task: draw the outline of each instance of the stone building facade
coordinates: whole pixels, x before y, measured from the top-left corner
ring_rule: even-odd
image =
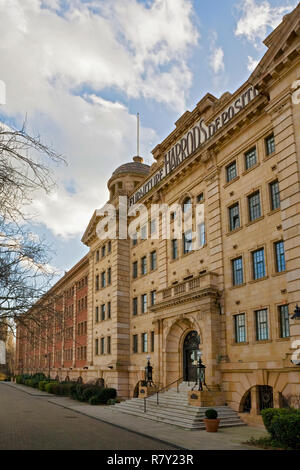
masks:
[[[115,170],[108,182],[109,202],[116,210],[118,217],[117,236],[101,240],[98,235],[99,222],[105,228],[106,212],[95,212],[81,240],[89,249],[86,263],[88,267],[87,311],[87,344],[86,375],[89,379],[102,377],[109,386],[117,387],[118,395],[125,398],[135,396],[149,354],[153,367],[155,384],[162,387],[180,379],[187,381],[195,381],[197,349],[202,350],[202,359],[206,367],[206,382],[211,391],[222,391],[225,403],[241,412],[249,412],[254,418],[263,406],[281,406],[285,398],[300,395],[300,367],[297,363],[297,351],[300,347],[300,319],[291,318],[300,298],[300,5],[266,38],[267,52],[247,81],[234,93],[225,93],[218,99],[208,92],[191,112],[187,111],[176,122],[174,131],[153,150],[154,164],[149,168],[139,157]],[[138,212],[134,213],[137,204],[143,204],[149,210],[155,203],[178,208],[170,212],[170,236],[166,237],[163,217],[159,214],[148,221]],[[135,226],[136,240],[122,236],[121,216],[124,210],[120,196],[127,197],[131,211],[125,228]],[[190,231],[181,231],[179,239],[175,235],[180,218],[192,213],[192,230],[196,236],[198,245],[192,245]],[[202,212],[201,223],[197,224],[195,210]]]

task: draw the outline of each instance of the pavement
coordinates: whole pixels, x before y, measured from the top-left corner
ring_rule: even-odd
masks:
[[[26,395],[40,403],[56,405],[56,411],[59,407],[87,418],[92,418],[91,422],[96,421],[100,422],[104,425],[109,425],[115,429],[115,432],[130,432],[131,435],[136,435],[137,439],[135,445],[138,446],[138,439],[154,439],[156,443],[145,442],[145,445],[154,445],[162,447],[133,447],[135,449],[158,449],[162,448],[169,449],[202,450],[254,450],[254,448],[245,444],[251,437],[257,438],[267,436],[267,432],[263,428],[259,428],[250,426],[243,426],[228,428],[220,428],[217,433],[208,433],[202,430],[186,430],[167,424],[129,415],[116,410],[111,406],[94,406],[73,400],[67,397],[59,397],[28,387],[10,382],[0,382],[0,392],[5,389],[16,392],[24,392],[20,395]],[[90,444],[90,433],[88,430],[88,441]],[[81,429],[79,434],[84,435],[83,429]],[[118,447],[110,447],[110,449],[118,449]],[[122,447],[122,449],[126,448],[131,449],[132,447]],[[0,424],[1,422],[1,411],[0,413]],[[1,437],[1,427],[0,429],[0,439]]]

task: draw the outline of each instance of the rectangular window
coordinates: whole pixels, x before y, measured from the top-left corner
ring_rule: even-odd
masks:
[[[132,245],[135,246],[137,245],[137,234],[136,231],[133,235],[132,241]]]
[[[105,271],[101,273],[101,284],[102,288],[106,287],[106,273]]]
[[[267,156],[270,155],[275,152],[275,140],[273,132],[272,134],[268,136],[265,140],[266,154]]]
[[[102,356],[103,355],[105,351],[105,338],[101,338],[101,348],[100,352]]]
[[[249,216],[249,220],[252,221],[256,220],[257,218],[261,217],[261,213],[260,194],[258,190],[257,192],[256,192],[248,197]]]
[[[111,253],[111,241],[109,241],[108,244],[108,252]]]
[[[101,319],[102,321],[105,320],[105,313],[106,307],[105,309],[105,304],[102,304],[101,307]]]
[[[183,234],[183,248],[184,254],[186,254],[192,252],[192,230],[189,230]]]
[[[133,298],[133,315],[137,315],[138,313],[138,301],[137,297],[135,298]]]
[[[133,278],[137,278],[138,272],[138,265],[137,261],[135,261],[132,266],[133,266]]]
[[[147,260],[146,256],[145,256],[141,258],[141,274],[143,275],[147,274]]]
[[[99,353],[99,341],[97,338],[95,341],[95,354],[98,355]]]
[[[240,222],[239,207],[239,203],[237,203],[230,207],[229,208],[229,223],[230,231],[232,231],[238,228],[240,228]]]
[[[107,318],[110,319],[111,317],[111,302],[108,302],[107,307]]]
[[[254,147],[245,153],[245,166],[246,170],[250,169],[252,167],[257,163],[256,148],[257,147]]]
[[[142,333],[141,337],[142,343],[142,351],[143,353],[147,353],[148,351],[148,342],[147,333]]]
[[[96,323],[100,322],[99,321],[99,308],[97,305],[96,309],[96,313],[95,318]]]
[[[271,210],[274,210],[279,208],[280,206],[280,198],[279,185],[278,181],[273,181],[275,182],[270,183],[270,192],[271,206]]]
[[[252,253],[253,267],[253,277],[254,279],[258,279],[262,278],[266,276],[265,264],[264,249],[262,248]]]
[[[235,286],[243,284],[243,262],[242,257],[240,257],[233,260],[232,261],[232,267],[233,281],[233,285]]]
[[[237,172],[236,161],[235,161],[226,167],[226,181],[229,182],[235,178],[237,177]]]
[[[105,257],[106,253],[106,245],[103,245],[101,250],[102,258]]]
[[[206,240],[205,223],[203,222],[198,225],[198,231],[199,243],[199,247],[205,246]]]
[[[133,335],[133,353],[138,353],[138,335]]]
[[[107,271],[107,280],[109,286],[111,283],[111,268],[109,267]]]
[[[147,294],[143,294],[142,296],[141,294],[141,311],[142,313],[146,313],[147,311]]]
[[[154,306],[156,302],[156,290],[152,291],[151,292],[151,306]]]
[[[147,224],[146,224],[142,226],[141,229],[141,240],[146,240],[147,238]]]
[[[284,242],[283,241],[279,241],[274,244],[276,261],[276,270],[277,272],[281,272],[285,271],[286,268],[285,259]]]
[[[151,333],[151,352],[154,352],[154,348],[155,342],[154,343],[155,339],[155,333],[153,330]]]
[[[96,275],[95,286],[97,292],[99,289],[99,275]]]
[[[172,259],[177,259],[178,257],[178,241],[177,239],[173,239],[172,242]]]
[[[234,315],[235,325],[235,342],[238,343],[246,342],[246,329],[245,318],[245,314]]]
[[[111,354],[111,337],[109,337],[111,336],[107,337],[107,354]]]
[[[157,256],[156,251],[152,251],[154,252],[151,252],[150,256],[151,264],[151,270],[155,270],[157,266]]]
[[[197,202],[199,203],[203,201],[204,201],[204,193],[203,192],[201,193],[197,196]]]
[[[96,262],[99,262],[99,250],[97,250],[96,253]]]
[[[280,337],[282,338],[286,338],[290,336],[289,316],[289,312],[288,305],[281,305],[283,306],[279,306],[279,311],[280,331]]]
[[[156,219],[154,219],[150,221],[150,233],[151,235],[156,233]]]
[[[268,314],[267,309],[263,309],[255,312],[256,324],[256,338],[258,341],[261,340],[265,340],[269,339],[268,324]]]

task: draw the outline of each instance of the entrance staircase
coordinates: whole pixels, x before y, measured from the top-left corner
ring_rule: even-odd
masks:
[[[205,418],[205,412],[208,407],[198,407],[190,406],[188,402],[188,390],[191,390],[194,384],[183,382],[179,385],[178,392],[175,387],[159,394],[159,403],[157,406],[157,398],[156,394],[146,399],[146,412],[144,412],[144,399],[134,398],[125,401],[118,404],[112,405],[114,410],[120,412],[160,422],[177,426],[181,428],[195,430],[205,429],[203,418]],[[220,420],[220,427],[229,427],[245,425],[236,412],[227,406],[218,406],[213,408],[217,410]]]

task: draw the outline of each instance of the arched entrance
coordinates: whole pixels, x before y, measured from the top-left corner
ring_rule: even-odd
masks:
[[[197,331],[194,330],[189,332],[185,338],[183,345],[183,380],[190,382],[196,382],[197,378],[197,350],[199,350],[200,337]]]

